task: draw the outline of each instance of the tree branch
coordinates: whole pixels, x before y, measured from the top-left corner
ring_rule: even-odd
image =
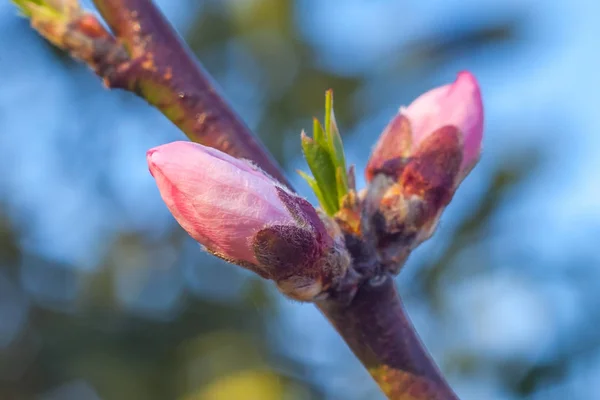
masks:
[[[160,12],[150,0],[93,0],[114,34],[108,33],[94,16],[81,10],[76,0],[13,0],[32,21],[32,26],[54,44],[86,63],[102,78],[108,87],[121,88],[134,92],[156,107],[192,140],[218,149],[236,157],[250,159],[271,175],[289,186],[288,182],[274,160],[217,91],[213,82]],[[395,400],[453,400],[457,399],[422,345],[405,313],[390,275],[360,274],[361,267],[353,264],[345,285],[337,288],[337,293],[317,303],[317,307],[330,321],[389,398]],[[381,267],[371,271],[383,271]]]
[[[391,276],[365,281],[361,284],[350,304],[334,300],[320,302],[316,305],[334,326],[389,399],[398,400],[458,400],[423,346],[404,310]]]
[[[25,15],[31,18],[32,27],[51,42],[87,64],[103,79],[106,86],[125,89],[135,93],[156,107],[193,141],[213,147],[239,158],[249,159],[258,164],[273,177],[290,186],[282,171],[270,154],[247,127],[218,92],[214,83],[161,13],[150,0],[93,0],[116,37],[107,32],[93,14],[82,11],[77,0],[13,0]]]

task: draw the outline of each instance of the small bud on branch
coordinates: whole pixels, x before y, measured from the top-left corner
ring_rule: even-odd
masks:
[[[416,152],[423,141],[439,129],[448,126],[454,127],[460,134],[460,141],[462,160],[458,177],[462,180],[477,162],[481,151],[481,144],[483,132],[483,107],[480,89],[476,79],[470,72],[462,71],[452,84],[445,85],[431,90],[423,94],[416,99],[406,108],[402,107],[397,115],[385,129],[374,148],[366,169],[366,178],[370,182],[379,171],[389,175],[397,175],[402,169],[408,158]]]
[[[84,62],[93,69],[96,73],[104,78],[104,82],[108,85],[120,72],[124,65],[130,61],[129,57],[125,49],[102,25],[95,15],[82,9],[77,0],[13,0],[24,16],[30,18],[32,27],[55,46],[66,51],[74,58]]]
[[[263,277],[274,280],[282,291],[291,298],[303,301],[309,301],[322,294],[333,284],[343,276],[350,261],[345,249],[341,235],[326,227],[313,207],[304,199],[292,193],[260,169],[249,162],[237,159],[212,148],[189,142],[174,142],[149,150],[147,156],[150,171],[155,179],[163,199],[174,217],[185,230],[211,253],[230,262],[246,267]]]
[[[406,108],[402,108],[386,128],[375,146],[365,172],[367,180],[370,184],[363,211],[363,224],[375,242],[381,258],[395,274],[412,249],[432,235],[443,210],[451,200],[458,186],[477,162],[480,154],[483,129],[483,108],[479,86],[473,75],[467,72],[461,72],[454,83],[436,88],[422,95]]]

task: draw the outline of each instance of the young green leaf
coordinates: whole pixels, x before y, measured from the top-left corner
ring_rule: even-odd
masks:
[[[333,109],[333,90],[326,91],[324,128],[317,118],[313,118],[313,138],[309,137],[302,131],[301,139],[302,149],[314,179],[303,173],[301,174],[315,192],[323,208],[329,215],[333,215],[340,209],[343,198],[348,192],[348,178],[342,141],[337,125]]]
[[[348,192],[347,176],[342,167],[338,166],[336,169],[336,185],[338,197],[339,206],[341,207],[344,197]]]
[[[337,211],[326,207],[326,202],[315,179],[311,176],[300,170],[297,170],[297,172],[309,185],[315,194],[319,202],[322,206],[324,210],[327,214],[332,215]]]
[[[59,19],[67,17],[70,12],[74,12],[80,10],[77,1],[71,0],[23,0],[11,0],[19,9],[23,16],[30,18],[35,14],[36,18],[51,19]]]
[[[301,139],[302,148],[309,167],[320,189],[324,202],[323,206],[326,209],[337,211],[339,202],[337,194],[336,174],[334,165],[327,149],[322,147],[318,142],[312,139],[302,132]]]
[[[338,195],[340,202],[348,191],[348,179],[345,164],[345,157],[342,140],[337,127],[334,114],[332,109],[331,113],[329,139],[330,137],[330,149],[333,161],[336,167],[336,179],[339,179],[338,188]]]
[[[325,130],[328,141],[328,143],[330,143],[331,119],[333,108],[333,93],[332,89],[330,89],[326,91],[325,105],[325,118],[324,122],[325,126]]]
[[[316,142],[321,146],[326,148],[327,146],[327,140],[325,131],[317,118],[313,118],[313,137],[315,141]]]

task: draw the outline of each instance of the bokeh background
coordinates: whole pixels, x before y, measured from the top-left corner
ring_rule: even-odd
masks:
[[[325,89],[335,89],[336,113],[350,160],[360,172],[379,133],[398,108],[429,88],[452,81],[459,70],[469,69],[480,79],[487,113],[483,159],[458,192],[434,238],[415,251],[397,281],[409,313],[425,343],[463,400],[504,399],[600,399],[600,157],[600,100],[599,3],[595,0],[548,1],[540,0],[210,0],[158,0],[159,5],[206,66],[243,119],[262,138],[303,194],[313,199],[294,170],[305,167],[299,150],[299,130],[310,127],[312,115],[322,116]],[[8,1],[0,3],[0,399],[84,400],[383,399],[377,387],[315,307],[286,301],[272,285],[207,255],[178,227],[163,204],[145,163],[147,148],[184,137],[162,115],[129,93],[105,90],[93,74],[49,46],[32,31]]]

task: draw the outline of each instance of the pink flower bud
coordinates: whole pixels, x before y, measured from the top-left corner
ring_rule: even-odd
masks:
[[[460,137],[461,161],[456,184],[466,176],[478,160],[480,154],[483,131],[483,107],[479,85],[473,75],[468,72],[461,72],[453,83],[436,88],[423,94],[416,99],[406,108],[401,108],[399,113],[386,128],[376,145],[366,170],[367,179],[370,181],[376,173],[381,172],[393,175],[401,169],[406,159],[416,153],[427,138],[441,128],[449,126],[458,130]]]
[[[224,259],[250,269],[264,277],[275,280],[283,291],[292,297],[302,300],[308,300],[323,291],[341,271],[330,256],[332,249],[338,249],[315,210],[307,201],[288,191],[265,173],[248,162],[234,158],[215,149],[190,142],[175,142],[148,150],[147,157],[150,171],[155,179],[164,202],[180,225],[210,252]]]
[[[211,148],[188,142],[181,141],[168,144],[149,150],[147,156],[150,171],[156,180],[162,197],[170,211],[182,227],[197,241],[224,258],[258,264],[251,246],[250,238],[269,223],[285,224],[295,224],[294,220],[277,196],[276,183],[244,161],[230,157]]]
[[[412,249],[432,235],[444,209],[451,200],[458,186],[477,162],[480,154],[483,129],[483,108],[480,90],[475,78],[469,72],[461,72],[454,83],[436,88],[420,96],[406,108],[401,108],[397,116],[388,124],[376,145],[367,166],[366,175],[369,185],[364,201],[364,230],[375,240],[380,259],[393,272],[397,272]]]

